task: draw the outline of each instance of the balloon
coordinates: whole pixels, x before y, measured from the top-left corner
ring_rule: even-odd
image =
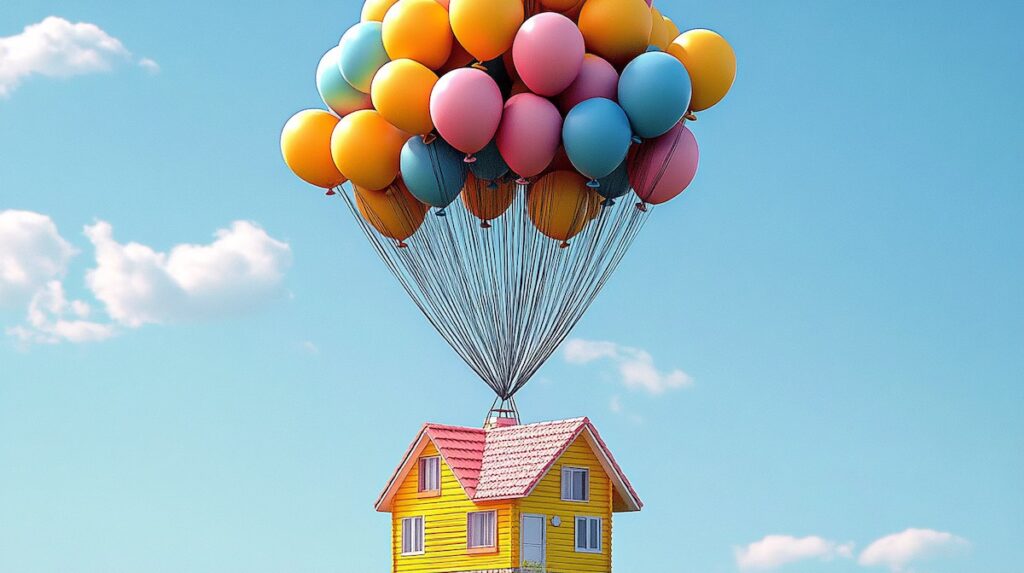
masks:
[[[366,0],[362,10],[361,17],[361,22],[367,22],[371,21],[382,22],[387,12],[398,0]]]
[[[359,91],[369,94],[372,80],[378,70],[390,60],[384,48],[382,37],[382,23],[370,21],[358,24],[349,29],[341,38],[340,45],[339,68],[346,81]]]
[[[339,47],[334,47],[323,56],[318,66],[316,77],[317,88],[323,102],[340,117],[362,109],[371,109],[373,105],[368,96],[352,87],[341,74],[338,64],[341,51]]]
[[[679,34],[678,29],[655,8],[652,8],[652,28],[649,41],[649,45],[655,46],[662,51],[666,51],[672,42]]]
[[[632,141],[632,132],[627,115],[616,103],[603,98],[595,98],[583,102],[572,109],[565,119],[563,130],[563,140],[568,156],[578,171],[592,180],[590,184],[595,186],[596,180],[610,175],[626,157]]]
[[[383,43],[390,59],[412,59],[432,69],[438,69],[446,63],[451,54],[453,39],[447,10],[435,0],[401,0],[388,11],[383,21],[382,31]]]
[[[623,70],[618,87],[618,102],[629,118],[635,134],[644,139],[660,136],[668,131],[680,121],[689,109],[692,90],[689,76],[685,67],[674,57],[663,52],[648,52],[637,57]]]
[[[509,172],[509,168],[501,155],[496,142],[492,141],[483,149],[475,155],[477,160],[469,165],[471,172],[479,179],[487,181],[493,181],[499,179]]]
[[[380,234],[400,242],[400,247],[405,247],[404,241],[413,235],[422,226],[428,208],[413,197],[400,179],[383,190],[370,190],[355,186],[355,196],[357,208],[363,218],[373,226]]]
[[[431,95],[430,106],[431,117],[439,134],[454,147],[469,155],[481,150],[492,140],[498,128],[502,116],[503,102],[500,90],[495,82],[487,73],[475,68],[461,68],[444,75],[437,83]],[[453,3],[466,0],[455,0]]]
[[[601,186],[595,190],[606,200],[602,203],[605,206],[612,206],[616,203],[614,200],[624,196],[629,193],[631,188],[630,184],[627,159],[613,173],[606,177],[599,180]]]
[[[568,241],[582,231],[590,220],[593,212],[600,202],[600,198],[592,189],[588,188],[586,180],[578,174],[570,171],[559,171],[544,176],[530,188],[527,199],[528,212],[532,222],[539,231],[550,238],[564,242],[562,248],[569,247]]]
[[[672,42],[676,38],[681,34],[680,30],[671,18],[665,17],[663,16],[664,23],[667,28],[667,35],[669,39],[668,43],[663,51],[668,51],[668,47],[670,47]]]
[[[450,6],[450,0],[437,0],[435,1],[446,9],[444,10],[448,10]]]
[[[618,93],[619,74],[612,65],[598,55],[586,54],[579,74],[576,79],[558,98],[559,107],[563,114],[567,114],[571,109],[583,101],[598,97],[616,101]]]
[[[385,188],[394,181],[399,172],[402,147],[409,135],[390,124],[375,110],[361,110],[347,116],[339,122],[332,135],[331,144],[333,160],[339,171],[355,184],[369,190],[379,190]]]
[[[540,0],[540,2],[544,7],[557,12],[566,12],[582,4],[583,0]]]
[[[453,41],[451,53],[448,60],[442,67],[437,70],[438,75],[442,75],[456,69],[468,66],[473,63],[474,59],[459,42]]]
[[[548,12],[533,16],[523,24],[515,38],[513,49],[513,56],[516,70],[527,86],[536,94],[549,97],[560,94],[570,86],[579,74],[585,56],[585,47],[584,38],[575,24],[566,17],[556,13]]]
[[[508,72],[503,58],[499,58],[477,65],[483,67],[486,72],[495,82],[498,86],[504,100],[507,100],[511,95],[513,84],[512,75]]]
[[[681,122],[665,135],[645,142],[632,153],[629,162],[629,174],[632,185],[643,202],[654,204],[661,204],[671,200],[683,192],[693,181],[699,165],[699,150],[697,142],[691,131]]]
[[[451,0],[449,10],[452,30],[460,43],[479,61],[484,62],[497,58],[512,47],[516,34],[524,21],[525,13],[522,0]]]
[[[513,203],[517,189],[516,184],[508,181],[496,182],[489,182],[478,178],[471,173],[468,177],[462,193],[462,201],[467,210],[482,222],[482,227],[487,228],[491,227],[489,222],[499,217],[507,211]]]
[[[711,108],[726,96],[735,80],[737,68],[736,57],[732,48],[724,38],[713,31],[699,29],[686,32],[675,39],[669,48],[669,53],[681,61],[689,72],[693,86],[693,94],[690,111],[701,111]]]
[[[603,57],[613,64],[620,68],[647,49],[653,24],[652,11],[643,0],[587,0],[580,15],[579,27],[586,41],[587,50]]]
[[[373,81],[371,92],[373,105],[381,115],[393,125],[410,134],[426,135],[433,131],[434,126],[430,116],[430,95],[438,79],[437,75],[421,63],[408,59],[399,59],[390,62],[380,69]]]
[[[457,198],[466,180],[467,170],[460,154],[443,140],[437,139],[427,145],[421,138],[411,138],[405,144],[401,152],[401,168],[402,178],[409,190],[420,202],[443,210]]]
[[[497,135],[497,144],[502,157],[511,169],[522,178],[518,183],[525,184],[525,179],[541,174],[551,163],[559,146],[563,123],[561,114],[554,104],[542,97],[528,92],[511,97],[505,105],[503,117]]]
[[[298,177],[315,186],[330,189],[341,185],[346,180],[335,165],[331,157],[331,135],[340,119],[325,110],[305,110],[297,113],[285,124],[281,134],[281,151],[286,164]]]

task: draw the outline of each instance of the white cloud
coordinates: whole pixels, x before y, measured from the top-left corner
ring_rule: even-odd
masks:
[[[67,301],[61,282],[55,280],[50,282],[33,297],[29,306],[27,324],[7,329],[7,333],[23,343],[46,344],[56,344],[65,341],[75,343],[95,342],[105,340],[115,335],[115,329],[113,325],[87,321],[92,309],[87,303],[77,300]]]
[[[228,229],[219,230],[209,245],[178,245],[166,253],[158,252],[148,246],[136,243],[121,244],[115,241],[111,225],[103,221],[87,227],[84,231],[96,249],[96,267],[88,271],[86,279],[89,287],[115,321],[127,327],[221,317],[248,311],[271,298],[281,295],[284,272],[291,262],[291,250],[288,244],[275,240],[253,222],[237,221]]]
[[[737,547],[734,551],[738,568],[745,570],[764,570],[773,569],[795,562],[813,559],[823,561],[828,561],[838,558],[852,558],[853,543],[840,544],[814,535],[800,538],[787,535],[769,535],[758,541],[743,547]]]
[[[574,339],[567,342],[563,352],[564,359],[571,364],[585,365],[598,360],[606,359],[614,362],[621,380],[625,386],[631,389],[640,389],[656,395],[669,390],[693,386],[693,379],[688,374],[678,369],[667,372],[658,371],[650,353],[644,350],[620,345],[611,342]]]
[[[968,548],[970,545],[968,541],[951,533],[925,529],[910,528],[902,532],[889,535],[874,541],[860,554],[858,561],[863,566],[885,566],[895,572],[904,571],[911,562],[938,555],[947,554]]]
[[[22,307],[49,281],[62,277],[66,271],[68,263],[75,253],[75,249],[61,236],[55,224],[48,216],[28,211],[6,210],[0,212],[0,308]]]
[[[20,34],[0,38],[0,97],[9,96],[25,78],[34,75],[53,77],[68,77],[110,71],[117,64],[130,61],[132,57],[121,41],[107,33],[95,24],[80,22],[75,24],[57,16],[49,16],[40,22],[26,26]],[[144,57],[138,64],[148,70],[153,72],[156,62]]]
[[[138,65],[148,72],[152,74],[156,74],[160,72],[160,65],[154,60],[150,58],[141,58],[138,63]]]

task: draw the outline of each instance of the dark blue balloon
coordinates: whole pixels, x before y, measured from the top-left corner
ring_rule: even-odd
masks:
[[[621,165],[610,175],[599,180],[600,186],[596,190],[599,194],[605,198],[604,206],[612,206],[616,203],[614,200],[624,196],[630,192],[631,186],[628,170],[628,161],[623,161]]]
[[[449,205],[459,196],[466,181],[467,173],[464,161],[464,155],[439,138],[435,139],[432,143],[426,144],[421,137],[412,137],[404,146],[401,153],[401,170],[402,178],[409,190],[419,201],[442,210],[439,214],[443,215],[443,209]]]
[[[474,155],[476,162],[469,164],[471,170],[476,177],[483,180],[492,181],[500,178],[508,172],[509,168],[500,153],[495,141],[488,144],[489,145]]]
[[[689,74],[681,62],[672,55],[661,52],[648,52],[639,56],[626,66],[621,75],[618,88],[619,104],[628,116],[636,135],[644,139],[656,138],[668,132],[682,119],[689,109],[692,95],[692,84]]]
[[[596,180],[608,176],[620,166],[625,159],[632,142],[632,131],[628,117],[619,105],[605,98],[594,98],[582,102],[573,108],[566,117],[563,126],[563,141],[566,152],[574,167],[582,174],[591,179],[592,186],[596,185]]]

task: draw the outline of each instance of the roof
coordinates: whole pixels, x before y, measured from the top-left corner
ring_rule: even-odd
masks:
[[[616,493],[614,511],[639,511],[644,505],[588,417],[566,420],[484,429],[431,424],[424,425],[411,445],[376,503],[377,511],[389,511],[392,499],[421,452],[429,441],[433,443],[469,498],[475,501],[509,500],[527,497],[565,451],[580,435],[585,438],[611,479]]]

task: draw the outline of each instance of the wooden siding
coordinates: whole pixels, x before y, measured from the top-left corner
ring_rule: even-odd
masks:
[[[394,499],[392,518],[393,573],[439,573],[504,569],[512,567],[512,543],[511,526],[513,511],[511,502],[497,502],[476,504],[468,498],[449,467],[442,458],[441,467],[441,496],[429,498],[417,497],[419,464],[415,463],[412,470],[402,483]],[[497,510],[497,537],[498,549],[497,553],[469,555],[467,549],[467,512]],[[423,555],[401,556],[401,522],[404,517],[424,516],[425,539]],[[439,452],[431,442],[418,457],[436,456]]]
[[[547,570],[551,573],[609,573],[611,569],[612,523],[612,501],[613,487],[600,462],[591,449],[585,437],[580,436],[554,464],[544,478],[539,482],[530,496],[517,502],[513,511],[514,519],[512,523],[513,552],[512,557],[515,566],[519,566],[521,514],[538,514],[546,516],[547,552]],[[586,502],[561,501],[561,470],[562,466],[586,468],[590,469],[590,500]],[[602,521],[602,553],[576,553],[575,548],[575,519],[576,515],[583,516],[600,517]],[[561,525],[555,528],[551,523],[551,518],[557,515],[561,520]]]

